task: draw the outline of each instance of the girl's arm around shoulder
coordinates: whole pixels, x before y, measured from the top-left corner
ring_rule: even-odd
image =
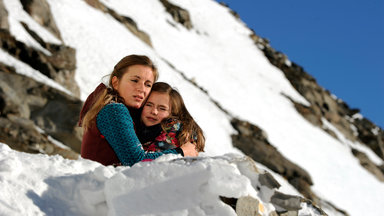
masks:
[[[179,153],[183,155],[183,151],[179,148],[175,149],[166,150],[162,152],[150,153],[145,153],[140,142],[135,133],[133,122],[129,111],[125,105],[120,103],[112,103],[106,105],[98,114],[96,119],[97,123],[97,127],[101,133],[106,139],[113,149],[119,159],[123,165],[127,165],[131,166],[136,163],[145,159],[154,159],[164,154],[170,153],[177,154]]]
[[[176,138],[178,134],[182,131],[182,122],[179,120],[175,118],[170,118],[166,120],[165,127],[165,131],[168,135],[169,138],[173,139],[173,138],[177,140],[178,146],[180,144],[185,156],[198,156],[198,151],[196,150],[196,146],[194,142],[198,139],[196,137],[196,140],[194,135],[194,139],[181,145],[178,141]]]

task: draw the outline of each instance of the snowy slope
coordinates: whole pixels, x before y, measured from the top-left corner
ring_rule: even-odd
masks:
[[[153,48],[144,43],[130,32],[120,23],[108,15],[91,7],[83,1],[48,0],[57,25],[65,44],[77,50],[77,64],[76,79],[81,91],[81,98],[84,99],[111,70],[116,62],[126,55],[134,53],[149,55],[157,64],[160,71],[160,80],[168,82],[179,89],[191,113],[202,127],[206,134],[207,140],[206,155],[214,156],[232,152],[239,153],[231,144],[230,136],[234,131],[229,122],[231,117],[222,112],[211,102],[206,94],[183,79],[177,71],[181,71],[189,78],[194,80],[201,86],[232,115],[248,121],[258,126],[267,132],[269,141],[285,156],[308,171],[314,182],[313,190],[339,207],[346,210],[352,215],[378,215],[378,207],[383,205],[384,184],[379,182],[362,167],[350,151],[350,145],[359,146],[377,163],[383,162],[369,150],[356,143],[350,143],[338,132],[341,141],[335,139],[320,129],[310,124],[298,114],[293,105],[282,93],[301,103],[307,104],[306,100],[292,87],[281,71],[269,63],[265,56],[253,43],[249,37],[250,31],[245,25],[230,14],[228,9],[211,0],[178,0],[172,2],[189,11],[193,27],[190,31],[175,22],[158,0],[102,0],[103,3],[120,14],[132,18],[142,30],[150,35]],[[43,49],[27,35],[18,22],[22,20],[26,22],[42,35],[45,40],[58,43],[57,39],[39,26],[23,11],[19,1],[4,1],[9,14],[11,32],[20,40],[39,49]],[[9,60],[6,54],[0,53],[0,60],[11,65],[21,65]],[[166,61],[171,63],[177,70],[169,66]],[[22,67],[16,67],[18,71],[22,73]]]

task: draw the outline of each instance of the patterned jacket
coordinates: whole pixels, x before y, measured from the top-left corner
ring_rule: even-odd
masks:
[[[179,147],[180,147],[177,137],[181,131],[182,125],[182,124],[179,120],[175,119],[167,119],[166,123],[163,130],[160,133],[154,140],[150,141],[147,142],[143,144],[143,147],[146,152],[158,152]]]

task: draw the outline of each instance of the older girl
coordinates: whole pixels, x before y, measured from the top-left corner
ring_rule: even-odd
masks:
[[[179,148],[153,153],[146,153],[143,149],[135,133],[134,126],[131,115],[136,109],[140,108],[143,102],[147,97],[154,83],[158,76],[157,69],[149,58],[145,56],[133,55],[125,57],[116,64],[109,80],[109,87],[103,89],[102,85],[98,86],[94,92],[89,96],[84,105],[80,117],[80,123],[85,128],[82,142],[81,157],[100,162],[105,165],[126,165],[131,166],[140,161],[147,159],[153,159],[162,155],[170,153],[175,154],[181,154],[187,156],[197,156],[194,144],[188,143]]]
[[[154,84],[149,97],[142,109],[141,116],[141,121],[137,129],[137,135],[143,144],[144,150],[157,152],[165,150],[177,148],[185,143],[191,142],[195,144],[196,148],[199,152],[204,151],[205,139],[202,131],[188,111],[180,94],[168,84],[163,82],[159,82]]]

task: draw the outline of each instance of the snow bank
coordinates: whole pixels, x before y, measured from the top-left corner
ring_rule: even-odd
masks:
[[[264,208],[262,215],[266,215],[275,208],[267,202],[274,190],[265,188],[259,192],[254,188],[261,187],[258,179],[257,169],[254,162],[240,155],[230,154],[218,157],[183,158],[173,155],[166,155],[152,162],[142,162],[130,167],[106,167],[98,163],[83,159],[75,160],[64,159],[60,156],[49,156],[41,154],[29,154],[11,150],[7,145],[0,143],[0,215],[160,215],[236,215],[235,211],[228,205],[222,202],[219,197],[237,198],[246,196],[250,196],[259,200]],[[311,211],[304,206],[302,213]]]
[[[209,215],[213,214],[222,215],[236,215],[232,208],[220,201],[219,196],[236,197],[250,195],[257,198],[257,194],[252,186],[250,179],[240,173],[236,165],[229,162],[232,157],[191,159],[176,158],[178,156],[166,156],[157,161],[139,163],[131,167],[123,167],[115,168],[110,166],[106,167],[92,161],[81,159],[75,161],[65,159],[59,156],[36,155],[13,151],[6,144],[0,144],[0,195],[0,215],[108,215],[168,215]]]

